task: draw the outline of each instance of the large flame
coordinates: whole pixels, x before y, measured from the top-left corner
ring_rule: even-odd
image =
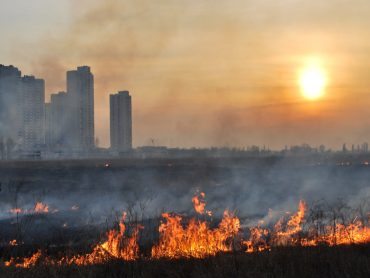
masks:
[[[161,214],[165,221],[161,223],[159,229],[160,237],[158,245],[152,247],[152,257],[155,258],[165,257],[170,258],[189,257],[202,258],[221,252],[231,251],[233,247],[233,242],[234,238],[238,233],[240,229],[240,222],[238,218],[234,216],[230,211],[225,211],[222,219],[217,228],[211,229],[208,222],[192,218],[189,220],[187,225],[183,226],[183,217],[179,215],[167,213]],[[204,192],[200,192],[192,198],[195,211],[200,214],[213,215],[210,211],[205,210],[206,205]]]
[[[304,219],[305,214],[306,206],[305,202],[301,200],[299,203],[298,210],[295,214],[291,216],[286,225],[285,230],[283,226],[284,221],[282,217],[276,224],[275,227],[274,240],[276,245],[286,245],[293,244],[297,243],[297,238],[298,240],[297,234],[302,230],[301,225]]]
[[[159,230],[160,236],[159,243],[152,248],[152,257],[157,258],[164,257],[171,258],[188,257],[203,258],[207,256],[214,255],[219,252],[231,251],[233,247],[233,239],[238,234],[240,227],[240,222],[238,218],[234,216],[231,212],[225,211],[222,220],[216,229],[209,228],[209,224],[204,221],[193,219],[195,218],[190,219],[188,224],[183,228],[182,222],[183,218],[179,215],[172,215],[168,213],[161,214],[165,221],[160,225]]]

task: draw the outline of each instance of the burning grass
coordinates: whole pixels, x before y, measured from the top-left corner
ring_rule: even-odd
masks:
[[[140,225],[136,225],[132,234],[131,237],[126,237],[125,234],[126,227],[124,222],[127,214],[123,214],[122,218],[119,223],[119,230],[111,229],[107,234],[107,240],[104,242],[95,246],[90,254],[75,256],[71,259],[65,258],[58,262],[61,264],[66,263],[66,264],[87,265],[100,264],[105,262],[109,260],[126,260],[124,261],[139,259],[139,251],[138,238],[139,230],[143,227]]]
[[[137,263],[145,261],[154,267],[161,265],[162,261],[187,259],[187,264],[195,259],[201,259],[215,263],[219,259],[234,263],[235,271],[239,273],[239,264],[252,258],[268,261],[268,256],[274,257],[294,248],[309,256],[318,251],[308,251],[313,249],[320,250],[330,253],[329,249],[338,250],[338,246],[349,246],[362,245],[367,252],[363,259],[369,271],[369,246],[370,240],[369,217],[368,213],[361,217],[352,212],[346,218],[339,209],[329,213],[314,209],[308,210],[308,206],[304,201],[300,201],[296,212],[287,214],[276,221],[272,219],[260,221],[257,226],[241,228],[240,220],[234,213],[226,210],[221,220],[215,225],[211,212],[206,210],[205,194],[201,192],[194,196],[192,200],[194,208],[198,215],[190,218],[182,215],[171,213],[163,213],[161,222],[158,228],[158,239],[151,243],[151,253],[142,252],[140,242],[140,233],[146,227],[137,223],[133,224],[127,222],[125,213],[115,227],[107,232],[106,239],[92,247],[92,251],[84,254],[72,254],[67,250],[51,255],[48,249],[38,250],[30,256],[12,257],[8,258],[2,257],[1,268],[6,269],[31,269],[43,267],[63,269],[71,267],[91,267],[99,269],[98,265],[108,265],[124,263],[133,266]],[[34,212],[39,211],[47,213],[47,205],[35,206]],[[17,240],[11,240],[8,248],[21,248]],[[130,226],[129,232],[126,225]]]
[[[171,215],[167,213],[162,214],[162,217],[166,220],[160,225],[159,230],[160,236],[159,243],[152,248],[152,258],[158,259],[163,257],[170,258],[186,258],[190,257],[197,258],[202,258],[214,255],[221,252],[229,252],[233,250],[233,241],[240,229],[240,222],[238,218],[234,216],[231,212],[225,210],[222,220],[217,228],[213,229],[209,229],[209,224],[205,221],[197,220],[194,218],[190,219],[188,225],[184,228],[181,223],[182,217],[178,215]]]
[[[49,213],[49,206],[41,202],[37,202],[34,207],[35,208],[29,209],[17,208],[13,208],[9,210],[9,213],[18,215],[19,214],[36,214],[45,213]]]

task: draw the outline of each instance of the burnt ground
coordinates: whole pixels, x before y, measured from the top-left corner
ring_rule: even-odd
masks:
[[[66,267],[55,267],[39,265],[30,269],[0,268],[0,277],[30,277],[34,278],[59,277],[90,277],[113,277],[185,277],[211,277],[215,278],[246,277],[256,278],[263,277],[269,278],[324,277],[340,278],[345,277],[370,277],[370,245],[362,246],[347,246],[327,247],[323,246],[308,248],[293,247],[289,248],[280,248],[267,252],[248,254],[220,254],[214,257],[204,259],[150,260],[140,260],[131,262],[111,261],[105,264],[85,267],[70,266]]]

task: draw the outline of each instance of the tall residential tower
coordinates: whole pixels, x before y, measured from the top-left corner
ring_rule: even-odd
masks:
[[[19,143],[22,135],[22,100],[22,82],[21,71],[17,68],[11,65],[10,66],[0,65],[0,140],[10,140],[17,144]]]
[[[44,113],[45,91],[45,83],[43,79],[38,79],[33,76],[24,76],[22,79],[22,104],[23,108],[22,127],[23,134],[22,135],[22,145],[24,150],[29,151],[39,150],[43,148],[45,142],[44,133]]]
[[[66,111],[67,115],[68,129],[70,132],[70,148],[77,150],[88,150],[94,148],[94,77],[90,70],[90,67],[86,66],[82,66],[74,70],[67,72],[67,91],[69,111]]]
[[[69,143],[70,136],[70,132],[67,125],[67,117],[69,110],[67,93],[63,92],[59,92],[59,93],[51,95],[50,107],[49,124],[49,128],[48,126],[50,136],[49,147],[54,150],[58,150],[63,149],[68,147]]]
[[[121,91],[116,94],[110,95],[110,139],[112,151],[113,150],[121,152],[125,152],[131,150],[132,146],[132,120],[131,97],[128,91]]]
[[[44,145],[44,113],[45,85],[43,79],[38,79],[33,76],[21,76],[21,72],[16,67],[0,65],[0,140],[11,142],[17,150],[29,152],[40,151]]]

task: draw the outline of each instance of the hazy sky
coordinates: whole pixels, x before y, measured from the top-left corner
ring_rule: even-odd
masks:
[[[276,148],[305,142],[314,145],[325,144],[337,149],[342,143],[355,144],[370,140],[370,0],[329,0],[323,1],[301,0],[139,0],[126,1],[120,0],[0,0],[0,63],[17,65],[24,74],[33,74],[46,80],[47,101],[50,94],[65,89],[65,71],[81,65],[91,66],[95,79],[95,116],[96,134],[103,146],[109,145],[109,93],[129,89],[133,97],[134,145],[147,145],[152,137],[158,145],[181,146],[244,146],[255,144]],[[303,99],[298,82],[299,73],[311,59],[316,59],[327,74],[328,84],[323,98],[313,101]]]

